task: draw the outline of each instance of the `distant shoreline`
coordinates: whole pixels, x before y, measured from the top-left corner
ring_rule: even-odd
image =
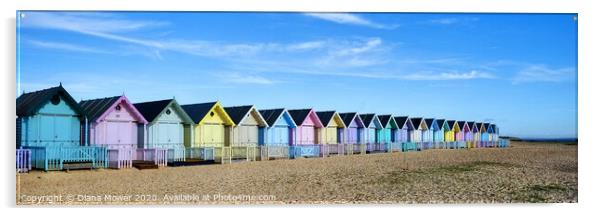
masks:
[[[508,139],[512,141],[532,142],[546,142],[565,143],[576,143],[578,142],[578,138],[522,138],[514,137],[500,136],[500,138]]]

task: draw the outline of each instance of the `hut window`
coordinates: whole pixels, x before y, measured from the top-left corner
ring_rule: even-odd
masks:
[[[118,111],[122,110],[121,109],[121,106],[119,105],[118,105],[114,108]]]
[[[170,115],[171,114],[171,110],[168,109],[166,112],[167,115]]]
[[[214,112],[210,112],[210,116],[213,117],[215,115]]]
[[[51,99],[51,103],[54,105],[58,105],[60,103],[60,99],[59,95],[54,95]]]

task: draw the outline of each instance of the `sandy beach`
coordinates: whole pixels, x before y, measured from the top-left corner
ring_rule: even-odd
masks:
[[[165,167],[155,170],[139,170],[135,169],[115,170],[106,169],[63,172],[44,172],[38,171],[17,175],[17,205],[61,204],[91,205],[98,204],[251,204],[324,203],[328,204],[345,203],[495,203],[522,202],[577,202],[577,145],[512,142],[512,147],[505,149],[494,149],[428,150],[420,152],[402,152],[361,155],[250,162],[221,165],[209,165],[185,167]]]

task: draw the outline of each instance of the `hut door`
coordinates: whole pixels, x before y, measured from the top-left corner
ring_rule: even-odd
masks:
[[[276,126],[274,129],[274,134],[275,136],[273,145],[274,144],[284,145],[288,144],[288,127],[282,126]]]
[[[40,129],[39,127],[40,135],[40,145],[43,146],[50,146],[56,144],[55,141],[55,129],[54,116],[40,115]]]

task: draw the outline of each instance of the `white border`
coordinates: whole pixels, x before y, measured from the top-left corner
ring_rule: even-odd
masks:
[[[383,0],[341,1],[326,0],[311,2],[298,0],[288,1],[266,0],[262,1],[224,0],[203,2],[199,1],[173,0],[166,1],[148,0],[144,1],[104,0],[55,0],[51,1],[37,0],[22,0],[2,3],[3,39],[2,65],[5,67],[2,78],[4,89],[2,96],[3,104],[0,108],[3,112],[1,133],[4,140],[2,147],[5,156],[3,160],[2,185],[4,207],[14,207],[14,179],[14,161],[13,150],[14,134],[15,64],[15,18],[16,10],[154,10],[171,11],[175,10],[198,11],[349,11],[414,12],[486,12],[501,13],[505,12],[548,13],[579,13],[579,60],[578,64],[579,116],[579,204],[509,205],[430,205],[342,206],[338,208],[309,208],[305,206],[301,211],[288,209],[292,206],[273,206],[267,209],[263,206],[254,206],[250,209],[245,208],[217,207],[201,206],[206,209],[172,208],[119,209],[111,208],[102,208],[112,213],[125,214],[164,215],[187,214],[195,215],[208,214],[228,215],[233,214],[244,215],[253,214],[311,214],[322,213],[334,215],[349,214],[370,215],[388,213],[393,215],[400,214],[428,214],[435,213],[443,215],[455,214],[478,214],[497,215],[520,214],[541,215],[546,214],[565,215],[588,212],[599,208],[597,201],[601,181],[599,172],[601,143],[597,143],[596,133],[599,128],[596,122],[601,122],[600,115],[601,109],[599,92],[602,92],[599,84],[602,71],[600,67],[601,56],[599,52],[602,35],[600,31],[600,7],[593,1],[533,0],[466,0],[448,1],[444,0],[400,1]],[[10,209],[7,215],[25,214],[25,210],[35,214],[88,215],[106,215],[104,211],[73,209],[68,210],[53,208],[47,209],[35,208],[24,209]]]

